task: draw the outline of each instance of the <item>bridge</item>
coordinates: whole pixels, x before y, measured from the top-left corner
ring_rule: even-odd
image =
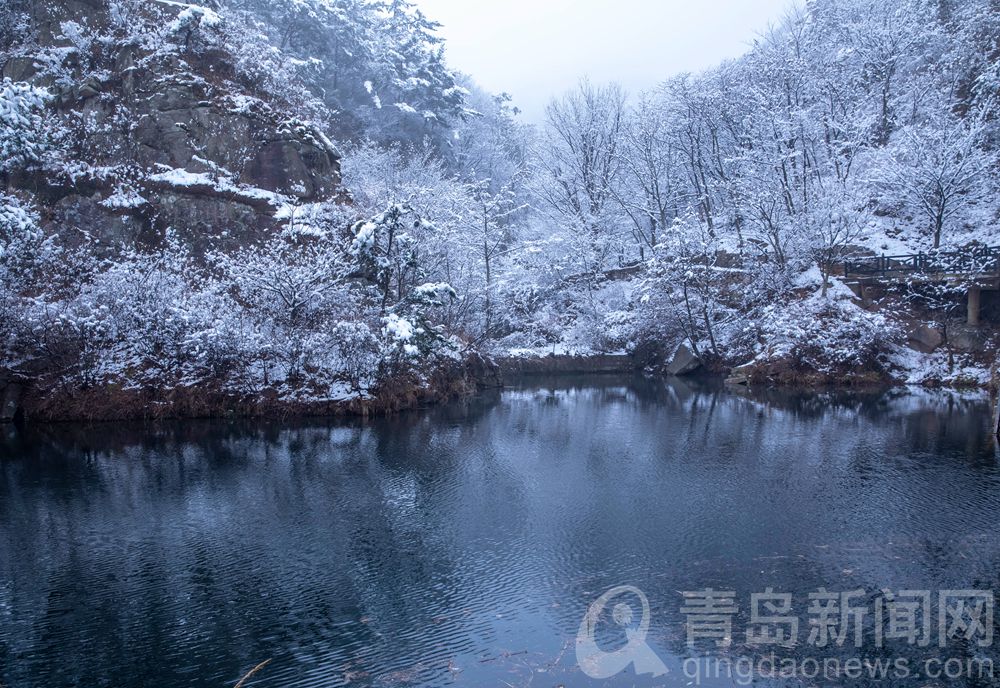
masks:
[[[868,288],[876,284],[940,283],[964,286],[968,289],[968,320],[970,325],[978,326],[980,322],[981,294],[983,290],[1000,290],[1000,246],[994,247],[979,245],[956,251],[939,251],[906,255],[856,258],[845,261],[843,267],[843,276],[848,283],[863,300],[867,300]]]
[[[881,281],[910,281],[912,277],[922,278],[926,281],[947,281],[980,277],[994,281],[1000,278],[1000,247],[977,246],[961,251],[942,251],[895,256],[882,256],[849,260],[844,263],[844,275],[849,279],[859,280],[874,279]]]

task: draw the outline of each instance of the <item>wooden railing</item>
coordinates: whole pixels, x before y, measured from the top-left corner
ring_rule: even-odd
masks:
[[[1000,276],[1000,247],[976,246],[962,251],[939,251],[907,255],[874,257],[848,260],[844,264],[844,275],[848,278],[891,278],[909,274],[972,276],[995,275]]]

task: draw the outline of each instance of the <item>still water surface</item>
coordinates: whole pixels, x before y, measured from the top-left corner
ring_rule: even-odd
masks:
[[[687,648],[681,592],[712,588],[737,592],[733,655],[740,653],[751,593],[772,589],[792,593],[802,621],[802,645],[782,653],[804,656],[809,591],[1000,589],[1000,459],[988,432],[987,400],[946,394],[786,395],[740,396],[716,388],[612,378],[535,383],[464,403],[365,424],[205,422],[162,425],[33,428],[0,440],[0,683],[6,688],[232,686],[251,666],[272,659],[249,685],[278,688],[316,686],[576,686],[689,685],[678,670],[683,660],[713,647]],[[609,588],[627,584],[643,589],[651,605],[648,645],[673,671],[666,678],[646,684],[630,670],[604,682],[587,678],[577,664],[574,641],[588,605]],[[992,656],[990,651],[959,643],[943,656]],[[904,649],[917,657],[938,652],[934,649]],[[859,654],[849,647],[822,656]],[[928,685],[911,677],[898,685]],[[989,685],[968,679],[950,685]]]

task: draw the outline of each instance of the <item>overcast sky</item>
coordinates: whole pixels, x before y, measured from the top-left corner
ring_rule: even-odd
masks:
[[[468,73],[491,92],[511,92],[528,122],[539,122],[548,99],[573,87],[585,75],[597,82],[619,80],[631,93],[655,86],[668,77],[684,71],[698,71],[745,52],[757,35],[782,16],[792,0],[415,0],[428,16],[444,24],[441,34],[447,39],[450,66]]]

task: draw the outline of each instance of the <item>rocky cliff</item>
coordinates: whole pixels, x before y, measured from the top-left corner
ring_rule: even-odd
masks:
[[[203,236],[237,244],[265,235],[279,225],[294,206],[339,198],[339,153],[321,129],[327,113],[293,82],[275,83],[283,77],[267,64],[268,46],[255,46],[253,34],[244,27],[223,24],[212,8],[162,0],[138,3],[109,0],[31,0],[24,10],[30,37],[8,51],[0,69],[3,78],[46,89],[52,100],[46,116],[51,152],[43,164],[8,172],[5,180],[8,191],[33,195],[41,202],[43,226],[49,231],[76,228],[107,243],[135,240],[153,243],[170,227],[198,245]]]
[[[341,185],[339,152],[327,136],[333,115],[300,78],[303,66],[271,45],[252,16],[213,3],[195,5],[167,0],[13,0],[0,8],[0,421],[19,415],[59,418],[218,413],[237,404],[249,411],[265,396],[271,409],[303,401],[322,403],[365,396],[340,353],[345,329],[373,343],[380,323],[347,294],[339,269],[347,258],[341,236],[351,219]],[[294,238],[287,232],[305,214],[325,217],[329,235]],[[280,304],[305,290],[315,300],[289,311]],[[331,309],[333,287],[344,309]],[[318,314],[302,317],[307,305]]]

